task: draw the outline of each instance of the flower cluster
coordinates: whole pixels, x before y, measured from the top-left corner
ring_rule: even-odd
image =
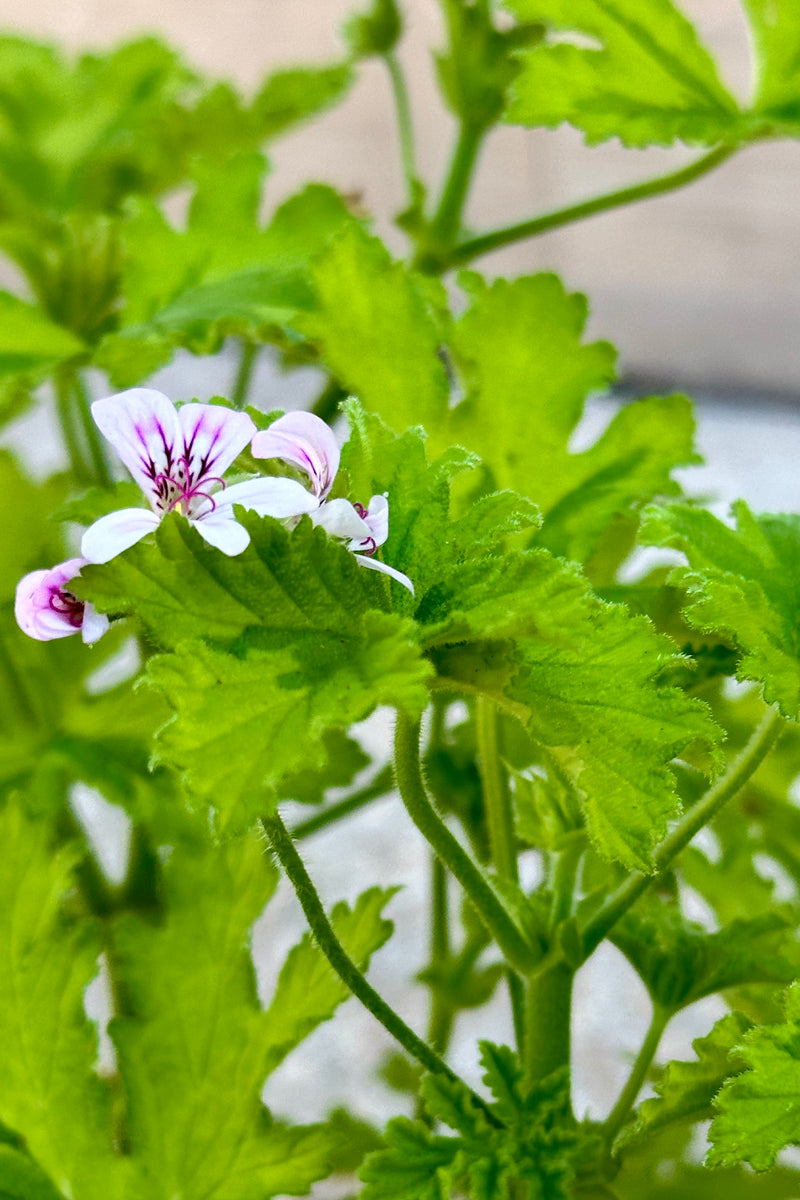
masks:
[[[156,529],[166,512],[182,513],[207,543],[229,556],[240,554],[249,545],[249,533],[233,515],[234,504],[291,523],[306,515],[333,537],[343,539],[360,564],[387,574],[414,593],[409,577],[372,557],[388,536],[388,503],[385,496],[372,496],[367,507],[342,499],[327,499],[339,468],[340,449],[330,428],[312,413],[288,413],[259,433],[249,415],[214,405],[191,403],[177,409],[167,397],[156,390],[135,388],[92,404],[94,420],[141,488],[150,508],[124,508],[100,518],[83,535],[80,555],[49,570],[33,571],[18,584],[15,611],[19,626],[34,639],[48,640],[80,632],[85,642],[95,642],[108,627],[108,619],[74,596],[66,586],[87,563],[106,563]],[[303,472],[310,481],[311,491],[294,479],[262,476],[226,486],[223,475],[249,443],[255,458],[279,459]]]

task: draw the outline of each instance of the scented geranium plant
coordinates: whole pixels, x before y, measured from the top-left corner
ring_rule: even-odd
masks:
[[[746,0],[755,82],[748,102],[735,98],[687,17],[668,0],[442,0],[443,41],[434,65],[457,131],[451,162],[435,194],[417,170],[409,100],[397,50],[405,16],[392,0],[379,0],[348,23],[340,62],[270,75],[249,99],[201,77],[152,39],[74,61],[23,38],[0,39],[0,249],[18,267],[19,291],[0,293],[0,411],[9,422],[28,406],[55,403],[64,440],[65,470],[37,484],[9,452],[0,461],[7,513],[0,527],[3,602],[0,632],[0,1195],[15,1200],[258,1200],[310,1192],[366,1200],[668,1200],[796,1198],[800,1179],[788,1148],[800,1142],[800,817],[790,789],[800,770],[800,516],[753,513],[742,500],[724,521],[681,493],[673,471],[696,461],[690,400],[677,394],[624,403],[596,442],[577,452],[570,444],[588,395],[614,380],[614,348],[584,338],[586,302],[550,273],[489,281],[468,267],[490,250],[688,184],[757,140],[800,137],[800,6],[793,0]],[[381,59],[396,101],[408,254],[395,260],[359,211],[321,181],[261,218],[267,142],[344,97],[367,57]],[[467,232],[462,215],[485,140],[502,121],[543,128],[570,122],[592,143],[696,146],[696,157],[679,171],[486,233]],[[313,1125],[269,1113],[260,1096],[270,1074],[351,996],[386,1031],[397,1116],[383,1126],[354,1094]],[[409,972],[430,993],[428,1026],[413,1028],[368,979],[372,954],[392,955],[392,877],[373,888],[347,833],[350,814],[380,800],[400,839],[416,829],[430,856],[429,931]],[[639,975],[650,998],[650,1025],[607,1112],[578,1108],[570,1033],[577,971],[609,940]],[[258,999],[249,937],[283,875],[293,887],[309,928]],[[180,350],[206,356],[227,347],[239,357],[229,394],[206,403],[154,389],[151,376]],[[80,784],[127,812],[132,831],[123,876],[106,872],[77,813]],[[252,387],[254,361],[267,345],[285,368],[314,362],[323,381],[311,412],[290,412]],[[324,827],[362,891],[352,904],[321,896],[304,863],[303,842]],[[662,1037],[676,1015],[706,996],[718,996],[718,1019],[668,1063]],[[113,1009],[102,1064],[84,996],[101,971]],[[482,1032],[473,1075],[457,1071],[452,1039],[465,1009]],[[369,754],[357,726],[382,708],[386,746]],[[669,548],[668,565],[621,571],[637,547]],[[191,196],[185,222],[173,225],[161,203],[178,186]]]

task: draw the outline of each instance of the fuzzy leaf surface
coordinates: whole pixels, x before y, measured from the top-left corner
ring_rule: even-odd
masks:
[[[720,633],[731,639],[741,656],[737,671],[738,678],[763,683],[765,701],[777,704],[784,715],[792,719],[800,713],[800,660],[796,633],[800,616],[800,518],[795,514],[766,514],[755,517],[741,500],[733,508],[737,526],[732,529],[703,509],[677,505],[648,509],[640,536],[642,543],[677,548],[686,555],[689,567],[676,567],[669,579],[686,591],[685,616],[690,624],[705,633]]]
[[[543,21],[550,30],[566,36],[563,40],[545,42],[520,56],[523,69],[512,85],[512,99],[506,114],[507,120],[524,125],[554,127],[566,121],[582,131],[591,145],[618,136],[625,146],[669,145],[677,140],[710,145],[736,138],[744,120],[733,97],[721,83],[713,59],[702,44],[694,27],[670,0],[509,0],[509,6],[520,22]]]

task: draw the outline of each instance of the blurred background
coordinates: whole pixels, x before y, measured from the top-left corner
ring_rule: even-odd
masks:
[[[800,388],[800,223],[797,219],[800,147],[788,141],[750,148],[714,173],[676,193],[586,221],[478,261],[474,266],[492,275],[556,270],[570,288],[588,293],[592,313],[589,333],[618,345],[626,390],[688,390],[699,400],[699,444],[708,466],[681,473],[688,490],[714,496],[719,515],[741,494],[758,510],[797,509],[800,436],[795,407]],[[275,66],[333,62],[342,57],[341,24],[359,0],[114,0],[61,0],[57,3],[0,0],[0,29],[53,41],[71,51],[103,49],[142,33],[156,33],[181,49],[197,69],[252,91]],[[391,949],[378,955],[369,976],[414,1027],[425,1028],[427,994],[421,985],[408,992],[407,976],[424,962],[428,856],[398,802],[389,800],[304,844],[304,854],[327,902],[354,895],[372,882],[404,884],[390,911],[399,928]],[[476,232],[491,229],[677,168],[698,155],[689,149],[628,151],[613,143],[589,150],[573,130],[535,133],[509,126],[489,136],[466,217]],[[360,65],[358,81],[346,101],[273,147],[269,208],[310,180],[325,180],[358,197],[394,250],[401,252],[405,241],[391,220],[404,204],[391,96],[383,65],[374,59]],[[312,1120],[349,1095],[362,1115],[378,1121],[403,1108],[404,1103],[363,1071],[362,1054],[376,1066],[392,1048],[371,1017],[350,1001],[331,1028],[321,1028],[271,1080],[266,1100],[277,1110]],[[643,989],[617,952],[606,948],[581,973],[575,1035],[581,1070],[576,1080],[577,1112],[604,1115],[627,1074],[625,1055],[635,1050],[648,1020]],[[436,92],[430,53],[442,40],[437,0],[404,0],[409,30],[398,51],[408,72],[421,175],[436,187],[450,153],[453,123]],[[735,93],[746,96],[749,84],[747,32],[735,0],[683,0],[682,6],[702,30]],[[262,994],[268,1000],[276,963],[303,929],[293,896],[283,891],[255,933]],[[233,364],[224,354],[212,362],[182,356],[153,382],[174,394],[204,399],[229,387]],[[475,1037],[489,1035],[500,1042],[511,1034],[503,996],[490,1010],[470,1014],[459,1026],[452,1062],[474,1083],[478,1078]],[[297,407],[315,392],[308,371],[283,380],[266,354],[259,362],[258,388],[270,394],[270,406]],[[661,1057],[687,1055],[691,1038],[706,1031],[717,1014],[716,1000],[674,1022]],[[40,417],[21,432],[34,468],[53,468]],[[589,441],[613,411],[610,400],[592,402],[580,434]],[[378,718],[364,733],[379,755],[389,730]],[[319,1198],[346,1194],[328,1183],[312,1193]],[[98,806],[94,818],[101,835],[112,827]],[[90,1002],[103,1013],[101,988]]]

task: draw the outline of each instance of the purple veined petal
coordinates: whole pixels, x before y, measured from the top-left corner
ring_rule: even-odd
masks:
[[[413,597],[415,594],[414,585],[408,576],[386,564],[374,558],[359,554],[355,554],[354,557],[361,565],[388,575],[408,589]]]
[[[383,495],[376,495],[371,497],[367,511],[363,519],[369,530],[369,534],[374,541],[376,546],[382,546],[388,538],[389,532],[389,506],[387,497]]]
[[[184,456],[189,477],[193,485],[202,485],[204,480],[219,479],[251,440],[256,428],[251,418],[245,413],[232,410],[222,406],[196,403],[182,405],[177,412],[182,434]]]
[[[295,480],[272,477],[261,477],[228,486],[223,492],[215,494],[216,512],[227,511],[229,515],[234,504],[238,504],[259,514],[284,519],[312,512],[319,507],[319,499]]]
[[[350,502],[344,499],[336,499],[323,503],[311,516],[312,523],[325,529],[330,536],[351,539],[359,548],[364,540],[370,538],[370,531],[368,526]]]
[[[160,521],[159,515],[146,509],[122,509],[102,517],[84,532],[81,544],[82,555],[88,562],[98,564],[106,563],[156,529]]]
[[[92,415],[102,433],[114,447],[121,459],[152,504],[156,503],[156,481],[159,476],[170,476],[183,453],[182,431],[175,406],[164,394],[154,389],[136,388],[96,401],[92,405]]]
[[[216,511],[205,516],[190,522],[207,543],[230,557],[238,555],[246,549],[250,541],[250,536],[246,529],[229,515],[223,512]]]
[[[81,628],[81,634],[83,642],[88,645],[94,644],[111,627],[108,615],[99,613],[92,604],[87,602],[84,606],[83,620]]]
[[[73,635],[81,628],[84,610],[84,604],[73,596],[65,585],[78,574],[86,560],[82,558],[73,558],[50,569],[31,572],[20,580],[17,586],[15,600],[15,618],[22,631],[36,640],[46,641]]]
[[[309,476],[316,496],[321,502],[328,495],[339,467],[340,451],[334,434],[326,423],[311,413],[301,411],[288,413],[276,420],[268,429],[258,432],[252,440],[252,454],[259,458],[278,458],[301,469]]]

